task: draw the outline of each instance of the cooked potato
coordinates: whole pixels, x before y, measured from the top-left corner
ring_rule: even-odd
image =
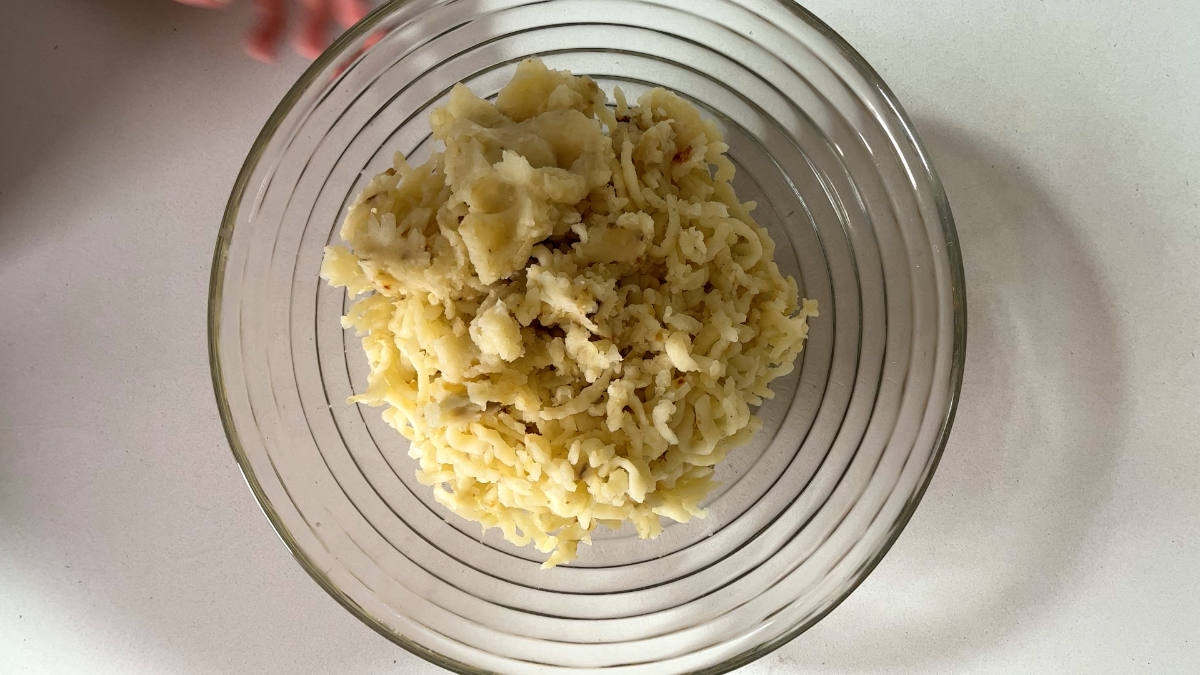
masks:
[[[432,486],[437,500],[459,515],[502,531],[508,541],[550,554],[544,566],[569,562],[597,524],[632,523],[643,538],[659,534],[661,516],[683,521],[705,514],[700,504],[712,487],[713,466],[761,427],[751,408],[772,395],[767,383],[789,371],[807,336],[807,318],[818,315],[815,301],[798,302],[795,280],[783,277],[772,259],[775,245],[728,183],[735,172],[718,129],[679,96],[654,89],[629,108],[618,89],[615,114],[595,82],[525,60],[493,105],[459,84],[432,117],[433,134],[446,148],[415,169],[397,154],[394,168],[372,179],[350,208],[340,235],[348,245],[327,248],[322,277],[357,298],[342,324],[359,332],[370,366],[367,390],[351,400],[388,408],[383,417],[410,439],[420,481]]]

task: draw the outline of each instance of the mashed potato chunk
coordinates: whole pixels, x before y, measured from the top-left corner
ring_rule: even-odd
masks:
[[[340,233],[347,245],[327,247],[321,276],[356,299],[342,324],[359,332],[370,367],[367,389],[351,401],[385,407],[384,419],[409,439],[420,479],[448,509],[487,528],[498,527],[508,541],[549,553],[545,567],[571,561],[597,524],[615,527],[629,521],[644,539],[660,533],[660,516],[682,521],[705,515],[700,504],[713,486],[713,467],[762,426],[751,410],[771,395],[768,382],[791,371],[817,310],[815,301],[799,302],[795,281],[782,276],[773,259],[774,241],[750,216],[753,204],[739,202],[730,184],[734,171],[718,129],[686,101],[662,89],[650,90],[631,108],[618,89],[615,109],[591,79],[548,69],[538,60],[524,61],[494,103],[480,99],[460,83],[431,118],[433,135],[445,148],[415,169],[397,154],[393,168],[373,178],[351,206]]]

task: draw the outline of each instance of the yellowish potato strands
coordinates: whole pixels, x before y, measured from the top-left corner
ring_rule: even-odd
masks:
[[[713,466],[762,426],[750,409],[772,395],[767,383],[791,371],[807,335],[807,317],[818,314],[814,300],[797,305],[796,283],[782,276],[773,260],[774,243],[729,185],[734,172],[718,129],[678,96],[657,88],[629,108],[618,90],[615,112],[593,80],[525,61],[493,105],[458,84],[445,107],[432,112],[433,134],[446,148],[415,169],[397,154],[394,168],[374,178],[350,208],[340,235],[350,247],[327,247],[322,276],[357,299],[342,323],[359,331],[370,368],[367,391],[351,400],[386,407],[383,418],[409,439],[421,482],[431,486],[438,501],[461,516],[501,530],[508,541],[550,553],[545,567],[570,561],[597,523],[615,528],[629,520],[643,538],[659,535],[661,515],[682,522],[705,513],[699,505],[713,486]]]

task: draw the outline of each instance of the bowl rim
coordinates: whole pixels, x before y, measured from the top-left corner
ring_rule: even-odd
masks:
[[[387,0],[338,37],[303,72],[275,108],[256,137],[234,183],[222,217],[211,265],[207,310],[209,365],[218,411],[233,456],[251,492],[282,542],[312,579],[350,613],[384,637],[413,654],[439,666],[458,673],[481,673],[479,668],[449,657],[389,629],[340,589],[314,563],[301,548],[260,485],[241,442],[225,392],[219,344],[222,285],[228,253],[240,206],[250,180],[267,146],[285,118],[322,73],[352,45],[410,0]],[[824,21],[798,3],[788,0],[773,0],[823,36],[835,49],[886,101],[892,115],[912,147],[932,194],[942,229],[944,249],[947,256],[953,317],[953,340],[948,401],[927,467],[880,547],[829,605],[770,641],[746,649],[720,663],[692,672],[714,674],[729,672],[774,651],[812,627],[840,605],[866,579],[887,554],[909,522],[926,491],[945,451],[960,399],[967,342],[967,314],[965,272],[957,232],[946,191],[911,120],[893,92],[866,59]]]

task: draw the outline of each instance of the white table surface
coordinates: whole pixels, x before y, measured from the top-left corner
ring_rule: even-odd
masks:
[[[968,363],[959,415],[940,469],[912,522],[874,574],[827,620],[743,673],[830,672],[1200,672],[1200,51],[1200,2],[1034,1],[819,1],[809,5],[874,63],[911,113],[947,186],[962,238],[970,305]],[[269,67],[244,59],[236,43],[248,20],[248,6],[213,14],[158,0],[46,0],[12,5],[0,23],[0,586],[0,672],[439,672],[358,623],[310,580],[275,537],[231,459],[212,398],[205,342],[205,305],[211,250],[226,195],[256,131],[304,64],[295,56]]]

